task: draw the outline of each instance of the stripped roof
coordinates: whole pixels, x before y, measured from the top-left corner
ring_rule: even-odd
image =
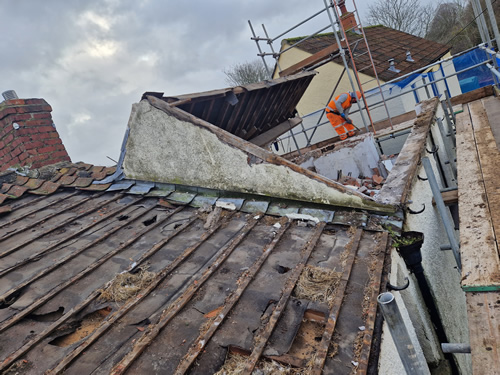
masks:
[[[196,197],[204,195],[165,189],[165,185],[133,190],[134,182],[121,190],[98,192],[85,190],[97,185],[80,187],[61,184],[55,191],[37,190],[57,174],[59,180],[88,171],[92,181],[99,168],[86,164],[73,164],[34,171],[38,178],[26,179],[13,172],[2,175],[6,198],[1,207],[10,207],[0,217],[0,286],[1,290],[0,331],[5,345],[0,345],[2,368],[36,374],[52,369],[52,374],[67,371],[77,373],[152,373],[214,373],[224,362],[228,351],[246,354],[247,370],[266,358],[304,369],[310,373],[330,372],[348,373],[357,366],[360,371],[367,369],[375,326],[376,300],[380,287],[383,262],[388,244],[387,233],[379,231],[383,222],[390,219],[366,212],[341,209],[325,211],[323,218],[295,221],[284,216],[288,208],[304,214],[313,213],[315,209],[276,205],[268,204],[267,214],[255,213],[263,209],[253,200],[216,197],[197,209]],[[296,295],[296,284],[304,270],[317,269],[335,271],[335,292],[326,303]],[[143,272],[146,268],[152,275],[146,288],[124,302],[102,301],[101,292],[116,276],[125,273]],[[13,187],[26,188],[22,194],[11,194]],[[234,210],[222,210],[216,206],[228,207]],[[315,362],[308,361],[314,353]]]
[[[386,82],[437,61],[447,53],[451,47],[384,26],[378,25],[363,28],[379,78]],[[334,33],[326,33],[317,35],[301,43],[296,47],[309,53],[314,54],[326,48],[336,44]],[[361,41],[354,52],[357,71],[374,77],[365,43]],[[353,32],[349,32],[348,39],[352,49],[356,45],[356,41],[362,40],[362,36]],[[396,68],[400,70],[399,74],[389,71],[389,59],[394,59]],[[288,44],[295,43],[302,38],[285,39]],[[407,61],[406,52],[410,51],[413,62]],[[341,65],[342,61],[339,55],[334,61]]]
[[[199,93],[174,96],[163,96],[163,93],[145,93],[143,97],[155,96],[197,117],[231,133],[245,140],[250,140],[295,116],[297,104],[314,76],[315,72],[304,72],[292,76],[241,86]]]

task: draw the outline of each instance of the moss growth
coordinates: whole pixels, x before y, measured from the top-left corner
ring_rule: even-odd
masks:
[[[390,229],[390,228],[386,227],[385,229],[387,230],[392,239],[392,243],[393,247],[398,248],[403,246],[407,246],[422,240],[422,236],[410,236],[400,235]]]
[[[289,44],[293,44],[307,37],[307,34],[306,36],[302,36],[285,39],[283,41]],[[318,34],[312,37],[312,39],[317,38],[319,38],[328,36],[332,36],[335,34],[332,32],[327,32],[329,33],[324,33]],[[378,24],[380,25],[374,25],[363,27],[364,30],[382,27],[386,27],[385,26]],[[347,32],[348,36],[356,36],[360,37],[360,35],[351,31]]]

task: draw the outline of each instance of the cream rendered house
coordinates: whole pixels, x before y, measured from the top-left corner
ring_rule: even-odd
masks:
[[[387,101],[388,99],[411,89],[439,79],[445,74],[449,75],[455,72],[452,61],[446,61],[421,74],[414,74],[397,82],[384,84],[449,56],[449,47],[438,43],[379,25],[364,28],[367,40],[390,115],[394,117],[414,110],[416,104],[423,100],[436,96],[444,97],[444,90],[448,90],[453,96],[461,93],[456,75],[431,85]],[[321,109],[325,107],[333,93],[333,97],[352,89],[348,75],[344,70],[344,65],[339,55],[334,33],[325,33],[316,35],[281,54],[275,69],[274,77],[284,76],[312,68],[318,72],[297,106],[297,111],[303,119],[303,127],[307,129],[326,121],[325,116],[321,117]],[[387,119],[387,112],[384,106],[380,104],[381,96],[362,35],[348,31],[348,40],[353,54],[357,72],[368,102],[373,123]],[[336,136],[335,130],[327,123],[318,128],[311,140],[311,144]],[[354,123],[359,128],[365,127],[355,105],[351,110]],[[286,141],[282,141],[282,151],[286,152],[296,150],[291,138],[285,136]],[[303,37],[282,40],[281,51],[285,50],[303,38]],[[304,147],[307,142],[305,136],[301,134],[296,137],[299,147]],[[352,79],[356,79],[352,67],[349,72]],[[365,111],[363,111],[366,122],[370,123]],[[296,129],[304,130],[300,124]],[[346,59],[350,55],[346,49]],[[313,131],[307,131],[308,137]],[[345,40],[342,47],[346,48]]]

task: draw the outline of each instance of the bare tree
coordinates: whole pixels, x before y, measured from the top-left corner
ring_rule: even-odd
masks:
[[[224,69],[223,72],[226,76],[226,81],[229,85],[234,86],[244,85],[259,82],[270,78],[265,67],[261,60],[254,60],[254,61],[237,64],[233,65],[229,68]]]
[[[423,37],[426,33],[432,20],[435,9],[433,5],[422,5],[420,0],[375,0],[373,4],[369,6],[368,17],[368,23],[371,25],[381,24],[385,26],[411,34]]]
[[[469,0],[450,0],[439,5],[436,10],[435,15],[425,36],[428,39],[445,44],[450,44],[452,47],[452,54],[471,47],[481,42],[476,23],[473,22],[474,16]]]

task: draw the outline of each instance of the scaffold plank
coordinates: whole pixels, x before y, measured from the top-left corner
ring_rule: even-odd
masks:
[[[465,105],[464,112],[457,116],[457,159],[459,198],[460,234],[462,266],[462,288],[466,291],[484,291],[500,289],[500,271],[497,244],[495,238],[491,213],[488,203],[487,190],[484,179],[491,175],[492,161],[488,161],[487,150],[487,144],[481,140],[481,130],[487,125],[481,124],[485,119],[477,116],[477,105],[472,106],[473,117],[470,116],[469,106]],[[481,170],[480,155],[483,155],[483,164],[486,169],[484,177]],[[479,142],[477,146],[474,132],[477,126]]]

